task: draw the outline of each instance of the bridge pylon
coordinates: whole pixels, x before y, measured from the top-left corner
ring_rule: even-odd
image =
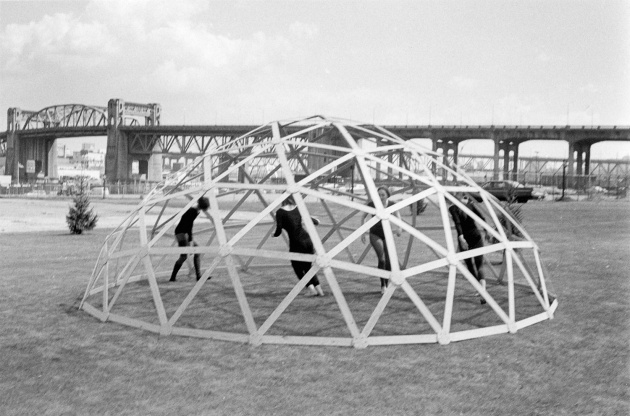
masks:
[[[121,130],[121,126],[160,126],[161,106],[155,103],[147,104],[130,103],[120,99],[110,99],[108,103],[107,138],[107,145],[105,167],[105,173],[109,181],[125,181],[131,179],[135,173],[131,171],[133,160],[139,160],[139,168],[138,175],[144,175],[149,180],[162,180],[161,161],[162,156],[158,154],[146,155],[130,155],[129,150],[129,142],[125,133]]]
[[[12,175],[12,183],[19,183],[20,179],[20,165],[19,161],[21,152],[23,152],[20,145],[19,134],[19,130],[23,127],[25,122],[35,112],[23,110],[19,108],[14,107],[7,110],[7,130],[6,153],[6,164],[5,173]]]

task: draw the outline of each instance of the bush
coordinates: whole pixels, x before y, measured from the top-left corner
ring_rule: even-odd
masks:
[[[90,199],[87,190],[88,185],[86,177],[80,177],[78,185],[78,191],[73,198],[74,206],[70,206],[69,212],[66,217],[66,221],[72,234],[82,234],[82,232],[92,230],[96,225],[98,217],[90,207]]]

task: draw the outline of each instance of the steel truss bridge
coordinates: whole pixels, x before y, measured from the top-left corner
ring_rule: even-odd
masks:
[[[56,139],[95,136],[107,136],[105,170],[108,180],[129,180],[132,176],[132,162],[138,160],[141,174],[146,174],[147,179],[156,181],[162,178],[163,157],[192,159],[237,137],[242,136],[256,129],[258,125],[212,125],[204,126],[176,125],[166,126],[160,124],[161,108],[159,104],[139,104],[112,98],[106,107],[77,104],[54,105],[37,111],[27,111],[16,108],[8,108],[7,131],[0,133],[0,156],[6,156],[5,174],[10,174],[15,183],[24,174],[20,172],[30,159],[36,161],[41,171],[53,178],[56,174]],[[558,170],[558,166],[565,166],[569,175],[628,175],[628,162],[614,159],[591,161],[590,149],[593,144],[605,141],[630,141],[630,127],[626,126],[440,126],[393,126],[382,126],[404,139],[430,139],[433,151],[442,153],[445,162],[458,164],[468,170],[491,172],[492,177],[516,178],[519,171],[542,172],[546,170]],[[569,151],[565,159],[519,158],[519,144],[532,140],[569,142]],[[491,140],[494,144],[494,155],[459,155],[458,144],[471,139]],[[288,127],[286,132],[291,133],[296,128]]]

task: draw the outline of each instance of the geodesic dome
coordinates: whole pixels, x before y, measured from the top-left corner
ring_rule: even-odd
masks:
[[[552,317],[558,302],[548,288],[538,246],[504,205],[494,198],[457,167],[443,163],[444,156],[396,136],[382,127],[315,115],[311,118],[270,122],[238,138],[215,138],[202,156],[155,187],[104,242],[80,307],[95,317],[167,335],[174,334],[244,342],[352,346],[360,348],[372,345],[448,342],[511,332]],[[276,226],[274,214],[288,194],[293,196],[315,249],[315,254],[290,253],[286,237],[271,239]],[[447,205],[453,204],[472,217],[487,237],[484,247],[459,252]],[[181,216],[203,196],[209,198],[211,208],[199,215],[193,228],[197,247],[179,247],[172,234]],[[377,222],[382,221],[392,271],[379,269],[373,250],[359,238]],[[201,255],[202,278],[179,276],[178,282],[168,282],[175,261],[181,253]],[[463,264],[465,259],[484,254],[487,286],[485,290]],[[304,296],[306,284],[316,274],[328,295],[321,297]],[[460,202],[453,194],[464,192],[475,197],[482,219]],[[297,280],[290,265],[291,260],[313,262],[305,278]],[[385,207],[377,196],[379,185],[391,189],[393,205]],[[378,290],[379,277],[391,281],[383,295]],[[392,233],[392,227],[401,228],[401,237]],[[311,217],[317,217],[321,223],[316,227]]]

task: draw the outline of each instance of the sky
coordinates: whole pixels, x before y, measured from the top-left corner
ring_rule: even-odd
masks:
[[[252,124],[318,114],[380,124],[437,125],[575,125],[630,126],[630,1],[576,0],[511,1],[507,0],[433,1],[351,1],[337,0],[305,1],[208,1],[176,0],[12,1],[0,0],[0,127],[6,129],[6,111],[10,106],[35,111],[53,105],[74,103],[103,106],[113,97],[136,103],[160,103],[163,125]],[[528,142],[520,146],[520,156],[566,157],[567,143]],[[591,149],[591,158],[620,158],[630,154],[630,143],[598,143]],[[472,141],[464,145],[463,153],[492,153],[491,142]],[[69,144],[86,141],[74,138]]]

